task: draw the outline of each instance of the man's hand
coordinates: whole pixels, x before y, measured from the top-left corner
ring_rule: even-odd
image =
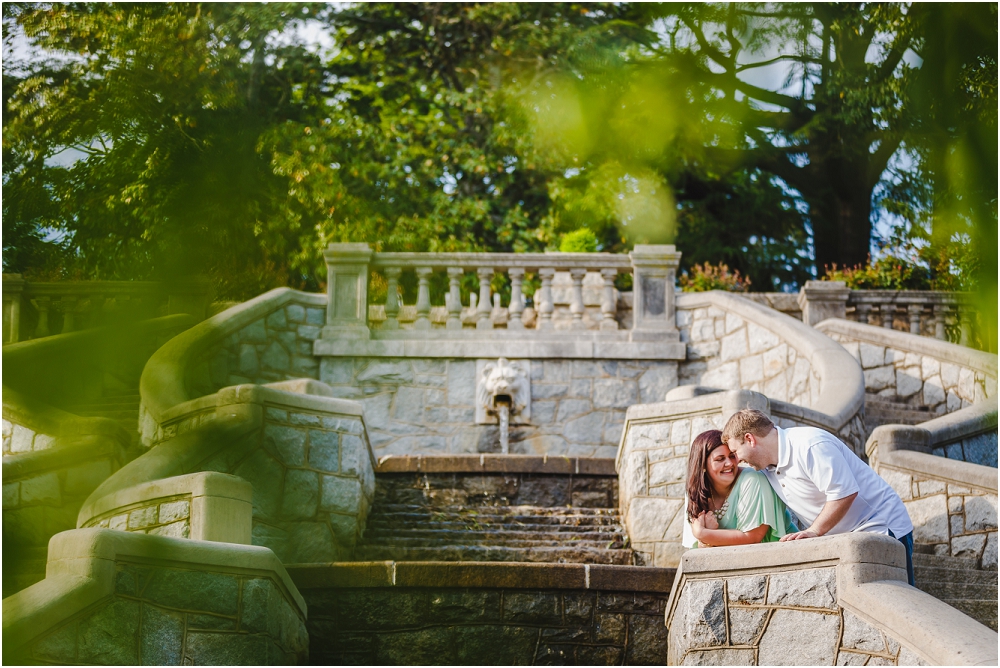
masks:
[[[783,542],[802,539],[818,537],[820,534],[814,531],[806,530],[784,535],[779,540],[779,542]]]

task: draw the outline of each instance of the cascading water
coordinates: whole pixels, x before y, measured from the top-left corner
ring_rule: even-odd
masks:
[[[497,401],[496,408],[499,420],[499,434],[501,450],[501,454],[509,454],[509,429],[510,407],[509,401]]]

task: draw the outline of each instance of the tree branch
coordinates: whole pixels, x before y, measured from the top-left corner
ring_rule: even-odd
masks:
[[[755,63],[751,63],[736,67],[735,72],[739,73],[743,71],[760,67],[764,67],[784,60],[795,60],[799,62],[815,64],[822,64],[820,60],[804,56],[799,56],[792,54],[784,54],[768,60]]]

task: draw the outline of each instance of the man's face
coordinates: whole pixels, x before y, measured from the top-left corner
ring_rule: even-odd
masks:
[[[746,434],[743,440],[733,437],[727,443],[730,450],[736,454],[740,461],[744,462],[757,470],[765,469],[767,465],[762,459],[760,449],[756,447],[756,438],[750,434]]]

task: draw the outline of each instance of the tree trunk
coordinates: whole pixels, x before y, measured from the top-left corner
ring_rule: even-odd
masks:
[[[817,274],[822,277],[834,264],[841,268],[865,265],[869,258],[872,227],[871,218],[871,207],[872,189],[857,178],[850,178],[839,187],[830,188],[821,197],[809,198],[810,218],[812,223]]]

